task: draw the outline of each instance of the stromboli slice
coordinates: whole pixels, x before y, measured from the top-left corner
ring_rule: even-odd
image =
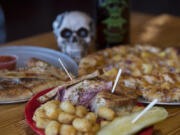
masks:
[[[81,77],[68,82],[66,82],[63,84],[55,88],[49,92],[42,96],[37,99],[42,103],[54,97],[58,91],[59,90],[73,85],[83,81],[83,80],[87,80],[95,78],[99,76],[100,74],[100,72],[98,71],[96,71],[92,73],[85,76],[83,76]]]

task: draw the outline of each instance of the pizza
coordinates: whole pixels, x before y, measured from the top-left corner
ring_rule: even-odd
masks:
[[[122,68],[124,72],[125,73],[130,74],[136,76],[140,76],[143,74],[153,73],[154,74],[161,72],[175,72],[175,73],[180,71],[180,67],[179,58],[180,56],[178,50],[177,50],[173,48],[169,48],[163,49],[151,46],[144,46],[139,45],[135,46],[120,46],[112,48],[109,48],[90,55],[84,58],[80,61],[79,68],[79,75],[82,76],[82,75],[90,73],[100,68],[105,68],[105,67],[109,69],[112,67]]]
[[[0,70],[0,102],[8,102],[28,100],[30,98],[35,94],[45,89],[55,87],[63,83],[64,82],[69,80],[68,76],[65,74],[63,70],[59,69],[59,68],[49,64],[44,61],[34,58],[30,58],[27,63],[27,67],[13,70]]]
[[[114,80],[117,74],[119,68],[121,68],[123,72],[119,82],[119,87],[126,89],[132,89],[136,90],[138,95],[149,101],[151,101],[156,98],[161,102],[179,102],[180,100],[180,54],[178,49],[172,48],[160,48],[147,45],[147,46],[138,45],[134,46],[119,46],[112,48],[110,48],[97,52],[86,57],[81,60],[79,66],[79,76],[90,73],[98,69],[100,69],[103,73],[102,77],[110,80]]]

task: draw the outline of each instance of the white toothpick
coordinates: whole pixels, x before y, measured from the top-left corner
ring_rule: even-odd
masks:
[[[116,86],[121,75],[122,71],[122,69],[119,69],[118,73],[116,77],[116,79],[111,92],[114,93]]]
[[[58,60],[62,66],[68,76],[69,76],[70,80],[72,80],[72,78],[69,73],[65,66],[64,65],[60,58],[58,58]]]
[[[131,121],[131,123],[134,123],[143,115],[150,109],[158,102],[158,99],[154,99],[145,109],[138,114],[136,118]]]

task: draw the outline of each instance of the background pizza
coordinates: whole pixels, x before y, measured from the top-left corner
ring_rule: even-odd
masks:
[[[137,45],[135,46],[120,46],[103,50],[96,53],[90,55],[84,58],[80,61],[79,70],[79,76],[90,73],[98,69],[102,70],[104,74],[102,77],[112,80],[114,80],[119,68],[121,68],[123,72],[122,76],[120,79],[121,84],[118,84],[123,88],[127,87],[136,90],[138,94],[147,100],[151,101],[157,97],[161,102],[176,102],[180,101],[180,85],[179,87],[180,81],[180,55],[178,49],[172,48],[159,48],[151,46],[145,46]],[[126,77],[126,79],[123,78]]]

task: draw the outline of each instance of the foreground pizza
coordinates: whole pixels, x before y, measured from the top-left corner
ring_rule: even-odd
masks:
[[[6,70],[1,70],[0,73],[0,102],[3,103],[23,101],[27,100],[35,94],[45,89],[55,87],[63,83],[63,82],[68,80],[68,78],[64,71],[45,62],[34,58],[30,58],[32,59],[29,59],[27,68],[23,69],[17,69],[12,71]]]
[[[88,56],[82,59],[79,66],[79,75],[81,76],[92,72],[98,69],[102,69],[103,73],[102,77],[113,81],[120,67],[124,71],[120,79],[119,86],[123,89],[133,89],[137,91],[137,94],[149,101],[151,101],[156,98],[158,98],[160,102],[179,102],[180,100],[180,58],[179,51],[174,48],[168,48],[164,49],[151,46],[142,46],[139,45],[135,46],[122,46],[116,47],[109,49],[104,50]]]

